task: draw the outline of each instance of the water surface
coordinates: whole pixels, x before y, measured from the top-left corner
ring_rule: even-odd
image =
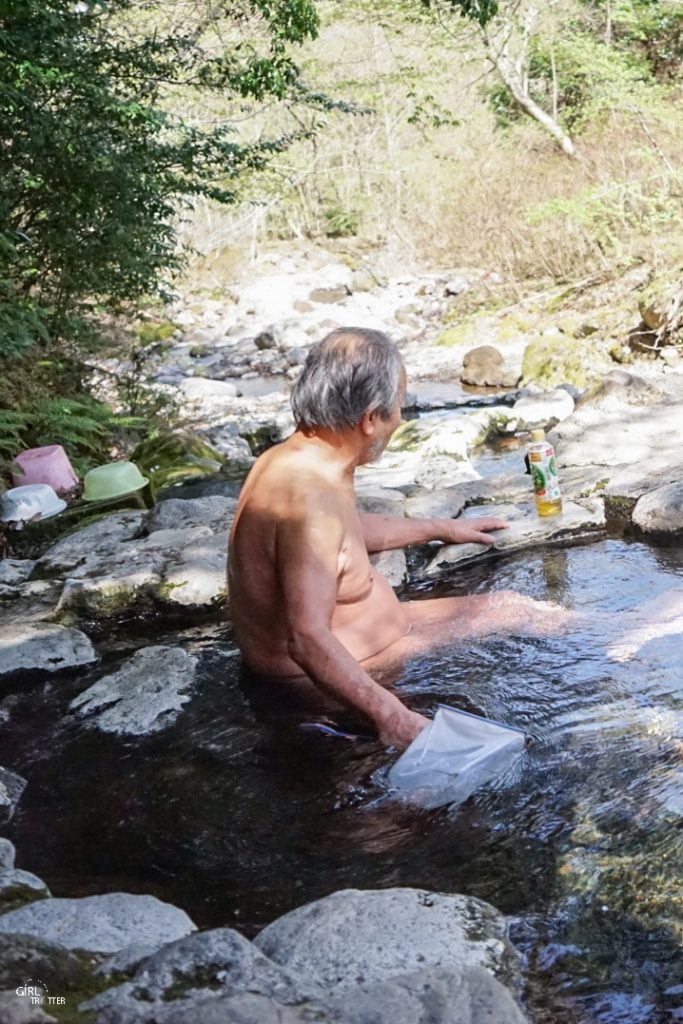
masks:
[[[127,636],[110,642],[107,665],[86,676],[15,688],[0,704],[12,717],[0,730],[1,761],[30,780],[18,812],[5,831],[17,843],[19,865],[44,877],[56,895],[83,895],[114,890],[151,892],[184,908],[201,927],[233,925],[250,935],[284,911],[340,888],[408,885],[478,895],[513,917],[511,937],[526,959],[528,1012],[537,1024],[654,1024],[683,1019],[683,664],[681,635],[649,641],[630,662],[615,663],[606,656],[607,639],[617,634],[629,610],[683,582],[683,550],[610,540],[587,546],[529,553],[458,571],[438,592],[456,594],[508,587],[582,611],[582,622],[570,636],[546,638],[512,637],[462,642],[456,637],[440,650],[410,661],[397,683],[397,691],[414,709],[429,710],[441,701],[526,728],[535,740],[519,764],[461,806],[426,812],[388,799],[383,781],[392,756],[376,743],[351,743],[298,729],[316,714],[293,708],[276,694],[256,694],[243,682],[229,626],[220,624],[154,637],[154,642],[180,642],[200,658],[200,684],[176,724],[157,736],[126,740],[91,731],[65,713],[70,698],[151,636]]]

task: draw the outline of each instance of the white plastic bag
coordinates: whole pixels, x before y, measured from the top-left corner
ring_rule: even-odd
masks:
[[[494,777],[516,757],[525,745],[526,737],[522,730],[494,722],[445,705],[440,705],[432,722],[421,732],[389,771],[389,783],[398,791],[398,795],[427,808],[434,808],[447,803],[461,803],[482,785]]]

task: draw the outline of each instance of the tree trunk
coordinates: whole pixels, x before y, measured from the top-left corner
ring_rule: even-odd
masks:
[[[546,112],[524,91],[519,82],[509,77],[504,77],[499,67],[499,73],[504,84],[509,90],[513,98],[522,111],[535,120],[556,140],[564,153],[570,157],[577,158],[576,150],[573,142],[554,118]]]

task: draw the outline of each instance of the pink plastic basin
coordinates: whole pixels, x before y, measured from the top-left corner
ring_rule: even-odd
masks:
[[[20,486],[32,484],[48,484],[58,494],[70,491],[78,483],[78,479],[62,446],[59,444],[26,450],[16,457],[15,462],[20,468],[21,472],[13,472],[13,481]]]

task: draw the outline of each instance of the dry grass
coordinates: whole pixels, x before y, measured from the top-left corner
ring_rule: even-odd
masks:
[[[403,266],[477,266],[502,273],[513,286],[532,280],[570,280],[643,259],[655,268],[683,259],[683,171],[683,108],[673,98],[647,109],[615,112],[578,139],[579,160],[569,161],[532,123],[521,123],[505,132],[498,130],[482,94],[482,61],[453,53],[447,41],[417,31],[400,38],[377,26],[332,21],[308,52],[312,76],[324,86],[373,109],[365,116],[333,115],[313,142],[297,144],[246,192],[261,201],[225,211],[204,203],[186,228],[185,237],[202,255],[201,271],[217,287],[272,238],[323,238],[347,232]],[[430,93],[441,111],[453,111],[461,123],[437,128],[407,123],[420,97]],[[259,131],[268,132],[268,119],[283,115],[272,110],[259,122]],[[247,129],[253,138],[255,123],[249,120]]]

